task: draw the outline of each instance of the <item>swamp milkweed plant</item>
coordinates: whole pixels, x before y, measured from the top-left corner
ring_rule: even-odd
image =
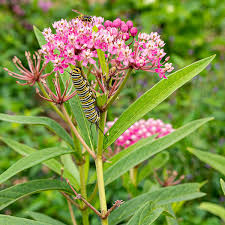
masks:
[[[131,20],[125,21],[118,18],[113,21],[107,20],[101,17],[82,15],[70,20],[62,19],[52,24],[53,29],[45,28],[42,33],[34,26],[34,31],[41,47],[33,56],[29,52],[25,52],[28,64],[28,69],[16,56],[13,61],[19,72],[13,72],[5,68],[9,75],[16,78],[18,83],[22,85],[36,86],[36,92],[59,116],[58,122],[46,117],[16,116],[1,114],[0,119],[4,121],[45,125],[59,137],[59,143],[54,147],[37,151],[13,140],[1,137],[3,142],[25,156],[14,165],[0,175],[0,183],[4,182],[21,171],[43,162],[50,169],[57,173],[62,179],[46,179],[30,181],[0,191],[0,199],[3,195],[6,200],[0,207],[1,209],[13,203],[12,198],[16,200],[26,195],[47,190],[57,190],[64,196],[67,203],[73,225],[80,224],[86,225],[91,224],[113,225],[126,221],[128,225],[149,224],[158,218],[164,211],[175,219],[170,204],[177,201],[190,200],[204,195],[199,191],[200,184],[194,183],[174,185],[179,183],[183,178],[178,181],[170,183],[156,190],[144,192],[141,181],[150,175],[154,168],[149,169],[147,162],[159,168],[165,164],[167,155],[159,153],[183,138],[211,119],[207,118],[193,121],[179,128],[173,129],[172,125],[163,123],[160,119],[156,120],[152,119],[144,120],[142,118],[176,90],[199,73],[210,63],[214,56],[206,58],[190,65],[172,74],[168,75],[174,69],[163,49],[165,44],[157,32],[145,33],[139,32]],[[129,79],[131,74],[138,70],[158,75],[162,79],[126,109],[118,119],[113,122],[106,123],[108,110],[116,100]],[[129,194],[126,199],[116,200],[114,204],[107,203],[106,199],[117,199],[117,193],[113,193],[111,197],[106,194],[112,182],[122,178],[122,184]],[[34,217],[36,221],[12,216],[0,215],[0,223],[15,224],[16,220],[24,224],[36,224],[39,219]],[[69,160],[61,161],[57,156],[68,155]],[[68,126],[66,131],[61,125],[61,121]],[[95,174],[89,172],[91,167],[95,167]],[[97,124],[97,129],[93,128],[90,124]],[[92,214],[97,215],[98,219],[93,218]],[[77,214],[76,210],[80,210],[81,214]],[[21,149],[27,149],[24,153]],[[76,207],[75,211],[72,206]]]

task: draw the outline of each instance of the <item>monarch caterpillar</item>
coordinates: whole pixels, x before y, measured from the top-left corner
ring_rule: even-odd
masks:
[[[93,17],[91,16],[84,15],[78,11],[73,9],[72,11],[76,12],[77,13],[81,15],[76,18],[79,18],[81,21],[86,22],[92,22],[93,21]]]
[[[96,100],[95,99],[92,95],[90,88],[86,80],[82,77],[81,73],[81,69],[79,67],[75,67],[70,73],[72,78],[73,84],[75,88],[80,99],[81,103],[85,116],[89,122],[96,124],[97,128],[98,127],[98,123],[100,119],[99,114],[99,113],[96,108],[95,103]]]

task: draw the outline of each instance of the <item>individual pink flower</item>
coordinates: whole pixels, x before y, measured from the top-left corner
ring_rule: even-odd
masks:
[[[47,65],[47,63],[45,60],[43,63],[42,54],[39,52],[35,52],[33,55],[33,60],[32,60],[30,52],[25,52],[25,55],[28,63],[29,69],[25,68],[22,63],[16,56],[13,58],[13,62],[17,68],[20,72],[20,74],[11,71],[6,68],[3,69],[8,72],[9,75],[22,81],[25,81],[25,83],[19,83],[21,82],[17,81],[18,84],[23,85],[28,85],[32,86],[37,82],[39,82],[45,79],[47,79],[45,78],[53,73],[53,71],[49,73],[43,74],[43,72]]]
[[[38,6],[45,12],[47,12],[52,6],[52,1],[48,0],[39,0],[38,2]]]

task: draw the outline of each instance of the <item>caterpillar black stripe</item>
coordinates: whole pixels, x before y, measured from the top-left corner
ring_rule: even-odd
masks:
[[[93,97],[89,86],[86,80],[82,77],[80,68],[79,67],[75,67],[70,73],[72,78],[73,84],[75,88],[80,99],[81,103],[85,116],[89,122],[96,124],[98,127],[98,123],[100,119],[99,114],[100,113],[96,110],[95,101],[96,101],[94,97]]]

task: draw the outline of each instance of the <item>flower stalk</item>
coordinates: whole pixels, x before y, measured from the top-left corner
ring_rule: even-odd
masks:
[[[124,78],[124,79],[114,95],[111,97],[106,105],[103,109],[106,110],[109,108],[118,96],[124,87],[127,81],[130,76],[130,75],[132,72],[132,68],[130,68],[127,72]]]
[[[66,121],[66,119],[64,115],[63,114],[53,102],[49,102],[49,104],[56,113],[65,121]],[[40,83],[42,82],[38,82],[38,85],[40,89],[44,96],[44,97],[49,98],[49,96],[45,90],[42,84]]]
[[[71,217],[71,218],[73,225],[77,225],[73,211],[73,209],[70,201],[67,199],[67,202],[69,210]]]
[[[98,137],[97,156],[95,162],[96,168],[97,178],[99,193],[100,205],[101,209],[101,213],[103,217],[104,218],[107,212],[107,206],[106,199],[104,182],[103,169],[103,160],[102,156],[103,150],[103,146],[104,134],[100,131],[104,131],[105,123],[106,119],[107,111],[100,113],[99,129],[98,130]],[[108,225],[108,221],[107,217],[104,219],[102,219],[102,225]]]

